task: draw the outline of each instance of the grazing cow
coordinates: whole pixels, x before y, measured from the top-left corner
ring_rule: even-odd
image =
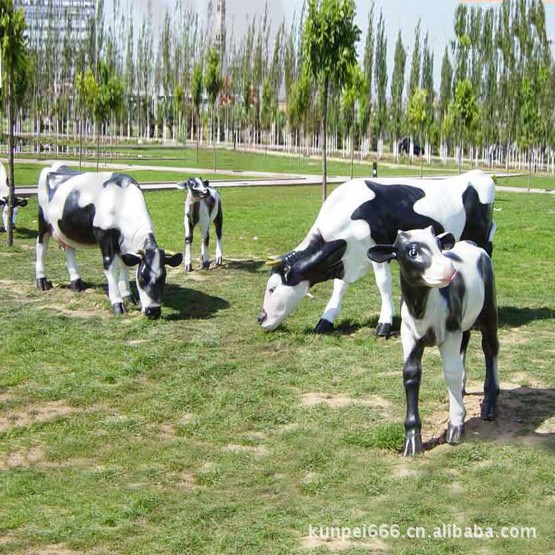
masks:
[[[143,194],[135,180],[127,175],[112,173],[80,173],[58,164],[41,172],[38,188],[38,225],[39,231],[36,246],[36,273],[37,287],[41,290],[48,290],[53,286],[45,277],[45,260],[50,235],[65,249],[71,289],[78,292],[84,289],[77,264],[75,252],[77,248],[98,245],[101,251],[112,309],[115,314],[125,313],[123,298],[133,298],[130,287],[127,266],[137,266],[136,281],[143,313],[150,318],[158,318],[161,313],[162,295],[166,277],[166,265],[178,266],[182,259],[182,254],[168,255],[156,244],[152,222],[146,206]],[[121,262],[121,266],[118,283],[117,272]]]
[[[184,219],[185,237],[185,243],[184,264],[186,273],[192,271],[191,254],[191,246],[193,238],[193,231],[196,225],[200,224],[202,237],[201,248],[201,261],[203,269],[209,269],[210,264],[209,253],[209,226],[213,221],[216,232],[216,266],[222,265],[222,235],[223,217],[221,197],[218,191],[214,188],[209,186],[209,181],[198,178],[192,178],[176,186],[180,189],[187,189],[187,194],[185,202],[185,215]]]
[[[445,378],[449,389],[450,415],[446,439],[449,444],[461,443],[464,432],[465,410],[463,400],[466,351],[470,337],[470,329],[474,326],[481,331],[486,370],[481,418],[492,421],[496,415],[496,403],[499,390],[497,364],[499,345],[497,335],[498,322],[492,261],[485,251],[469,241],[455,243],[453,234],[445,233],[436,237],[433,227],[399,233],[393,245],[376,245],[369,249],[368,256],[373,262],[382,263],[395,259],[400,265],[402,301],[402,315],[401,334],[404,356],[403,378],[407,402],[404,455],[414,455],[422,451],[421,423],[418,411],[418,398],[421,375],[421,363],[424,347],[438,345],[441,354]]]
[[[3,231],[8,231],[8,213],[9,191],[7,183],[7,175],[4,166],[0,162],[0,207],[2,207],[2,213]],[[27,206],[28,202],[27,200],[23,198],[15,197],[15,204],[13,208],[12,227],[15,229],[16,220],[19,209],[19,207],[23,207]]]
[[[459,176],[442,179],[355,179],[345,183],[334,190],[322,207],[316,221],[302,243],[293,251],[270,262],[274,269],[268,281],[259,322],[265,330],[273,330],[296,308],[311,286],[334,278],[333,294],[315,330],[319,333],[330,332],[340,309],[342,299],[349,284],[364,276],[373,266],[382,304],[376,335],[386,337],[390,335],[394,311],[392,299],[390,270],[387,264],[370,263],[367,254],[369,248],[378,243],[393,243],[398,231],[433,226],[436,233],[451,232],[458,239],[472,240],[491,254],[495,226],[492,221],[492,215],[495,187],[493,180],[482,171],[473,171]]]

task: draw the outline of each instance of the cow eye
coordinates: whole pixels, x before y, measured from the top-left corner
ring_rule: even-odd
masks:
[[[273,294],[275,291],[277,287],[278,286],[273,286],[275,287],[271,287],[268,292],[271,294]]]
[[[417,246],[415,245],[410,245],[407,249],[407,256],[410,258],[416,258],[419,254],[419,250]]]

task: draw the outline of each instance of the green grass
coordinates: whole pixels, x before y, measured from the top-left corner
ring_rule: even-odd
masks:
[[[429,528],[450,522],[463,526],[536,526],[536,540],[393,540],[354,542],[343,553],[366,553],[376,546],[395,553],[552,553],[555,548],[553,513],[555,500],[553,343],[555,339],[553,281],[553,198],[546,195],[498,194],[495,216],[499,228],[494,252],[501,323],[501,413],[497,423],[485,423],[476,418],[479,395],[465,397],[469,411],[466,442],[458,447],[439,445],[415,460],[404,460],[397,451],[402,442],[404,399],[401,377],[402,357],[400,340],[377,341],[372,334],[380,306],[372,275],[352,286],[346,297],[336,334],[318,337],[311,333],[331,293],[331,283],[317,286],[282,328],[265,335],[255,322],[267,276],[262,259],[292,249],[309,229],[320,206],[318,188],[223,190],[225,267],[186,275],[180,269],[170,270],[162,320],[150,323],[133,306],[124,318],[112,317],[103,287],[100,253],[95,249],[78,253],[84,280],[94,286],[81,295],[67,291],[63,254],[52,244],[47,271],[56,288],[45,294],[34,290],[33,254],[36,203],[21,211],[15,249],[0,248],[0,327],[3,331],[0,384],[0,553],[55,552],[150,554],[182,553],[301,554],[309,525],[359,526],[384,523]],[[425,436],[436,436],[443,431],[449,408],[437,350],[430,349],[425,353],[421,408]],[[170,191],[147,194],[160,245],[169,250],[182,248],[182,192]],[[478,392],[484,375],[478,336],[472,337],[467,366],[470,392]],[[327,553],[327,543],[310,553]]]

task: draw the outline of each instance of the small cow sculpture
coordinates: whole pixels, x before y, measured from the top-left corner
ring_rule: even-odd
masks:
[[[209,181],[198,178],[192,178],[176,186],[180,189],[187,189],[187,194],[185,202],[185,215],[184,219],[185,237],[185,243],[184,264],[186,273],[192,271],[191,252],[191,246],[193,239],[193,231],[196,225],[200,224],[202,237],[201,248],[201,261],[203,269],[209,269],[210,264],[209,253],[209,226],[213,221],[216,232],[216,265],[221,266],[223,261],[222,239],[223,215],[221,197],[218,191],[214,188],[209,186]]]
[[[51,235],[65,250],[71,290],[82,291],[84,287],[77,264],[75,248],[100,246],[112,309],[115,314],[125,313],[123,298],[133,298],[130,287],[127,266],[137,266],[136,281],[143,313],[150,318],[158,318],[161,313],[162,295],[166,278],[166,265],[177,267],[182,261],[182,254],[168,255],[156,244],[152,222],[148,212],[143,194],[135,180],[127,175],[112,173],[79,173],[59,163],[41,172],[38,188],[38,236],[36,246],[36,273],[37,287],[41,290],[49,290],[52,286],[45,275],[45,260],[49,239]],[[121,266],[118,283],[117,272],[121,262]]]
[[[9,226],[8,217],[9,189],[7,183],[7,175],[4,167],[0,162],[0,207],[2,207],[2,215],[3,231],[7,231]],[[15,203],[13,209],[12,226],[15,230],[15,226],[19,207],[23,207],[27,206],[28,202],[25,198],[15,197]]]
[[[495,225],[492,220],[495,185],[493,179],[481,171],[474,171],[444,179],[354,179],[343,184],[333,191],[324,204],[313,226],[303,241],[294,251],[272,260],[273,271],[268,281],[259,322],[266,331],[274,330],[296,308],[311,286],[334,278],[333,293],[315,329],[317,333],[331,332],[348,285],[363,277],[373,267],[382,303],[376,335],[386,337],[390,336],[394,310],[392,297],[391,276],[388,264],[371,263],[367,256],[368,248],[379,243],[394,243],[397,231],[423,228],[432,225],[436,233],[451,232],[457,239],[472,240],[491,254]]]
[[[499,391],[497,364],[499,345],[497,335],[498,322],[492,261],[485,251],[469,241],[455,243],[454,235],[447,233],[435,237],[433,227],[422,230],[399,232],[393,245],[377,245],[369,249],[368,257],[375,262],[382,263],[395,260],[399,263],[401,279],[402,307],[401,335],[404,357],[403,377],[407,403],[404,456],[411,456],[422,452],[421,427],[418,405],[422,355],[425,347],[435,345],[440,348],[445,378],[449,389],[450,415],[446,439],[449,444],[461,443],[464,432],[465,409],[463,399],[465,376],[465,357],[472,326],[481,330],[486,369],[481,417],[486,420],[493,420],[496,415],[496,403]]]

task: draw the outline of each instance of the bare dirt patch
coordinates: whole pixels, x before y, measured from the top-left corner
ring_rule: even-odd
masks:
[[[38,464],[43,460],[45,456],[42,448],[37,446],[38,447],[33,447],[27,450],[21,450],[6,454],[0,454],[0,469],[5,470],[23,468],[29,468]]]
[[[59,314],[73,318],[86,319],[92,318],[99,317],[106,319],[108,316],[108,314],[100,308],[93,308],[89,310],[77,309],[72,309],[64,306],[58,305],[42,305],[41,309],[51,310]]]
[[[326,547],[331,553],[341,552],[352,548],[367,549],[371,552],[383,552],[387,551],[386,545],[382,540],[376,539],[369,541],[345,540],[333,538],[327,539],[308,536],[303,538],[302,537],[301,548],[308,550]]]
[[[60,544],[55,545],[46,546],[38,548],[33,548],[24,552],[27,555],[77,555],[83,552],[71,550]]]
[[[404,459],[404,458],[395,462],[392,466],[392,473],[395,478],[403,478],[417,476],[418,472],[414,467],[412,459]]]
[[[391,403],[380,396],[374,395],[370,398],[355,398],[342,394],[334,395],[326,393],[316,392],[301,394],[301,406],[310,407],[320,404],[325,404],[334,409],[343,408],[355,404],[359,404],[379,409],[387,409],[391,408]]]
[[[253,446],[247,445],[229,444],[223,449],[231,452],[236,452],[251,453],[255,454],[259,456],[263,456],[268,454],[268,448],[262,445]]]
[[[27,295],[32,292],[36,291],[34,284],[25,281],[5,280],[0,280],[0,289],[4,290],[17,295],[21,295],[23,294]]]
[[[190,491],[196,487],[196,483],[194,475],[190,473],[186,472],[185,472],[180,476],[179,483],[180,488],[186,491]]]
[[[6,431],[12,428],[21,428],[36,423],[48,422],[73,413],[78,409],[67,405],[60,401],[47,403],[42,405],[31,406],[19,412],[9,412],[5,415],[0,415],[0,432]]]

